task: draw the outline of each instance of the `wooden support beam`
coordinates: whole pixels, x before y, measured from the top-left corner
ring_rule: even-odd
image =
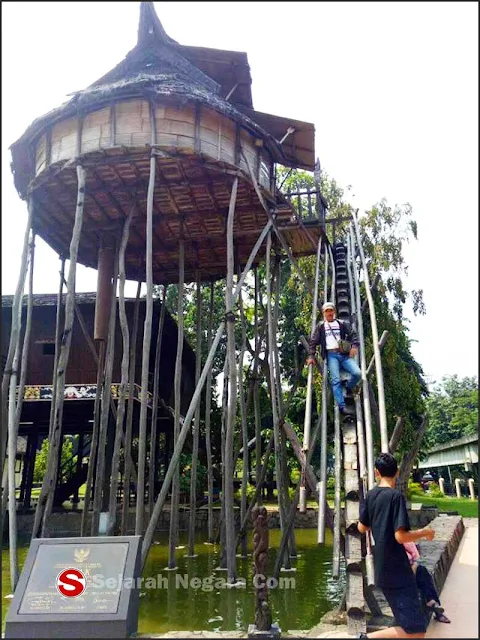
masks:
[[[153,278],[152,255],[153,229],[153,201],[154,197],[156,162],[152,153],[150,160],[150,174],[147,198],[146,233],[146,283],[147,287],[146,296],[146,306],[143,341],[141,385],[141,401],[139,431],[138,466],[137,498],[136,502],[135,535],[142,535],[144,530],[145,473],[146,455],[147,421],[148,380],[153,308]]]

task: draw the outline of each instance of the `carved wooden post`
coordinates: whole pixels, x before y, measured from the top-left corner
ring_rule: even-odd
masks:
[[[249,638],[258,638],[277,637],[281,634],[278,625],[272,625],[272,616],[268,600],[267,571],[269,536],[267,510],[264,506],[256,506],[252,512],[252,517],[254,533],[253,538],[253,563],[252,567],[254,575],[253,582],[255,593],[255,624],[249,625],[248,634]]]

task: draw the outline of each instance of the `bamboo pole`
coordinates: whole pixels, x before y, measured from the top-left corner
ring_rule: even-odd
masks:
[[[196,507],[197,462],[198,458],[200,423],[200,402],[196,408],[193,426],[193,441],[191,470],[189,528],[188,545],[188,556],[195,557],[195,529]],[[198,385],[201,372],[201,363],[202,324],[201,320],[202,308],[201,287],[200,272],[197,272],[196,277],[196,347],[195,378],[195,385]]]
[[[313,382],[313,364],[309,364],[308,369],[305,416],[304,423],[303,451],[308,451],[309,446],[312,410]],[[317,314],[319,277],[322,242],[323,236],[321,236],[318,242],[315,271],[315,281],[313,295],[312,314],[310,338],[312,338],[315,331]],[[304,479],[304,470],[302,470],[302,480],[300,484],[300,512],[306,512],[306,489]]]
[[[241,503],[240,517],[242,522],[246,513],[247,507],[247,487],[249,467],[248,435],[247,424],[247,412],[244,389],[243,380],[244,358],[246,350],[247,337],[246,330],[246,321],[242,296],[240,293],[239,298],[239,306],[241,322],[241,329],[242,337],[241,350],[239,355],[238,374],[238,382],[240,405],[242,436],[243,447],[242,472]],[[241,556],[247,558],[247,544],[246,535],[241,536]]]
[[[388,436],[386,411],[383,373],[379,345],[379,338],[373,298],[370,288],[370,281],[365,256],[363,249],[357,217],[354,214],[353,220],[360,256],[364,274],[365,285],[365,289],[368,302],[371,325],[377,384],[380,422],[381,448],[382,452],[388,452]]]
[[[142,547],[142,567],[144,566],[153,538],[158,521],[175,471],[179,462],[184,443],[186,439],[196,406],[199,401],[208,372],[212,366],[215,354],[225,329],[225,321],[222,321],[218,328],[200,378],[199,384],[195,390],[186,415],[165,476],[159,496],[157,498],[153,512],[146,530]]]
[[[297,486],[295,494],[291,504],[285,529],[282,533],[282,536],[278,552],[276,558],[272,577],[278,580],[282,566],[283,557],[284,557],[287,546],[288,540],[294,525],[297,507],[300,496],[301,485],[300,482]],[[321,418],[320,415],[317,419],[310,441],[310,445],[309,449],[306,453],[306,464],[310,464],[311,459],[316,446],[317,440],[321,425]]]
[[[286,412],[284,408],[283,399],[280,370],[280,363],[277,337],[278,329],[279,307],[281,284],[280,256],[277,253],[275,264],[274,290],[275,296],[275,300],[273,316],[273,356],[275,379],[277,387],[278,411],[279,419],[286,416]],[[283,507],[283,521],[285,524],[290,503],[288,494],[289,476],[287,465],[287,455],[286,440],[283,432],[279,427],[280,445],[280,455],[279,459],[281,474],[280,482],[277,479],[277,489],[281,498],[281,504]],[[290,539],[290,552],[286,554],[285,563],[287,569],[291,569],[290,556],[296,557],[296,547],[294,533],[292,529]]]
[[[378,344],[381,353],[386,343],[389,336],[389,332],[388,330],[384,330]],[[373,356],[370,361],[366,371],[367,378],[370,375],[373,370],[375,363],[375,357]]]
[[[33,203],[29,197],[27,210],[28,212],[21,257],[19,277],[12,305],[12,326],[10,335],[8,351],[2,381],[2,403],[1,424],[2,436],[0,439],[0,460],[2,472],[5,466],[5,461],[8,425],[8,403],[10,380],[18,336],[19,328],[16,324],[16,320],[18,316],[18,311],[22,304],[23,294],[25,284],[29,251],[30,230],[32,226],[33,208]]]
[[[227,344],[228,380],[228,393],[227,416],[225,439],[225,464],[224,468],[225,480],[225,523],[227,562],[227,578],[229,583],[233,584],[236,580],[237,569],[236,564],[235,543],[233,483],[234,470],[233,465],[233,455],[234,435],[237,405],[237,385],[235,343],[235,321],[233,296],[234,276],[234,221],[238,184],[238,178],[235,178],[232,188],[227,223],[227,263],[226,296]]]
[[[225,330],[226,321],[224,319],[219,325],[212,344],[200,377],[199,383],[195,390],[181,428],[177,443],[175,444],[174,451],[169,464],[159,496],[157,498],[153,512],[146,530],[142,547],[142,557],[141,562],[143,568],[151,545],[153,541],[155,530],[159,518],[175,471],[180,459],[181,454],[196,407],[200,399],[203,388],[209,371],[212,366],[215,354]],[[267,232],[271,225],[267,224],[259,239],[253,248],[241,277],[233,293],[233,305],[235,305],[237,300],[240,289],[239,285],[245,280],[247,273],[247,267],[250,269],[261,245],[260,238]]]
[[[254,305],[254,340],[255,354],[253,364],[253,377],[254,375],[253,388],[254,420],[255,424],[256,444],[255,450],[256,462],[256,485],[258,486],[261,463],[261,421],[259,395],[259,365],[258,361],[259,355],[259,343],[258,320],[258,298],[259,294],[258,279],[258,272],[255,267],[254,274],[254,294],[255,298]],[[258,495],[258,506],[262,504],[261,491]]]
[[[146,235],[146,309],[143,340],[141,384],[141,402],[139,428],[139,432],[137,493],[135,527],[135,535],[142,535],[144,528],[145,473],[146,453],[147,422],[148,386],[149,365],[153,308],[153,276],[152,253],[153,229],[153,205],[155,182],[156,159],[152,152],[150,160],[150,173],[147,196]]]
[[[99,350],[97,368],[96,395],[95,395],[93,419],[92,436],[90,447],[89,462],[87,472],[86,487],[82,515],[80,536],[86,536],[88,514],[90,505],[93,483],[97,462],[97,457],[100,423],[100,412],[101,400],[104,376],[105,360],[105,343],[102,339],[99,343]]]
[[[334,472],[335,482],[334,509],[334,525],[333,550],[332,577],[338,580],[340,572],[340,544],[341,522],[341,496],[342,470],[341,466],[342,458],[341,446],[340,417],[339,408],[335,401],[334,412],[334,428],[335,438],[334,442],[335,460]]]
[[[269,217],[274,231],[295,270],[307,289],[312,290],[312,285],[298,264],[298,263],[276,225],[271,212],[261,192],[257,179],[242,148],[241,154],[246,164],[248,171],[259,201]]]
[[[117,510],[117,496],[120,459],[120,451],[123,433],[126,397],[129,381],[129,334],[125,303],[125,283],[126,279],[125,266],[125,253],[129,238],[130,226],[134,210],[133,206],[125,221],[119,251],[118,265],[119,295],[119,321],[121,330],[123,346],[121,365],[121,379],[118,397],[115,438],[110,480],[109,511],[107,534],[112,535],[115,529]]]
[[[19,329],[17,332],[17,339],[9,384],[8,425],[8,484],[9,530],[10,584],[14,592],[18,581],[17,529],[16,506],[16,488],[15,467],[17,443],[17,435],[15,427],[16,401],[15,402],[20,350],[21,325],[22,305],[18,307],[18,315],[15,321],[12,316],[12,332],[14,321]]]
[[[175,365],[174,398],[174,444],[176,445],[178,440],[180,428],[181,404],[181,393],[182,361],[184,334],[184,317],[183,313],[184,295],[184,275],[185,253],[183,233],[182,228],[179,243],[179,273],[178,296],[177,321],[178,331],[176,360]],[[179,467],[177,467],[174,476],[171,495],[170,518],[169,545],[169,555],[168,566],[171,570],[176,567],[175,549],[178,541],[178,517],[180,490],[180,478]]]
[[[130,345],[129,374],[129,392],[127,414],[125,438],[124,468],[123,491],[123,499],[121,523],[121,535],[126,535],[128,524],[128,518],[130,498],[130,479],[132,471],[133,461],[131,455],[133,424],[134,390],[135,378],[137,341],[139,318],[140,296],[142,281],[138,280],[133,317],[132,338]]]
[[[29,347],[30,341],[32,319],[33,303],[33,285],[34,263],[35,241],[35,235],[33,232],[30,244],[29,279],[29,286],[27,304],[26,325],[24,337],[20,369],[20,382],[17,397],[14,424],[14,441],[17,442],[23,402],[28,360]],[[9,481],[8,470],[8,466],[2,493],[2,523],[4,523],[9,493]],[[0,527],[0,539],[3,544],[3,526]],[[19,331],[19,340],[20,342],[21,331]],[[22,305],[20,305],[20,310],[22,309]],[[20,325],[21,323],[21,315],[20,317]],[[14,367],[15,371],[18,368]]]
[[[29,284],[27,303],[26,325],[23,343],[20,371],[20,382],[18,392],[15,419],[15,427],[17,436],[20,422],[23,402],[26,379],[28,360],[30,341],[32,320],[33,304],[33,284],[34,266],[35,244],[35,234],[33,231],[30,246]]]
[[[59,449],[61,438],[64,397],[65,379],[69,356],[74,318],[76,269],[78,250],[83,222],[83,216],[85,192],[85,171],[81,165],[77,165],[78,193],[74,225],[69,250],[69,269],[67,281],[68,285],[65,307],[65,322],[57,369],[57,378],[54,383],[56,387],[56,398],[53,431],[48,455],[47,472],[43,482],[37,507],[34,526],[32,533],[32,538],[37,537],[42,517],[42,537],[46,536],[46,524],[52,506],[56,486]]]
[[[270,378],[270,389],[272,408],[275,456],[275,464],[277,488],[277,492],[279,507],[280,524],[282,531],[284,528],[284,507],[281,493],[282,481],[282,470],[280,462],[281,450],[280,441],[278,403],[276,391],[275,367],[274,350],[275,349],[273,328],[271,279],[270,268],[271,238],[271,233],[267,239],[265,278],[266,276],[268,340],[268,358]]]
[[[105,363],[105,376],[101,398],[100,413],[100,421],[97,457],[95,469],[96,475],[93,503],[93,510],[91,522],[91,536],[99,535],[99,529],[100,513],[102,509],[103,492],[105,475],[105,467],[106,443],[110,420],[111,390],[115,343],[115,337],[117,302],[117,286],[119,266],[119,248],[117,245],[115,260],[112,290]]]
[[[319,504],[319,494],[317,477],[311,465],[305,463],[305,455],[301,447],[301,444],[297,435],[291,424],[285,419],[281,424],[292,446],[293,451],[300,465],[305,465],[306,471],[306,480],[315,499]],[[333,527],[334,523],[333,518],[333,513],[329,506],[325,500],[325,523],[333,532]],[[343,554],[345,545],[345,538],[343,533],[340,538],[340,545]]]
[[[152,417],[151,426],[150,449],[148,493],[149,499],[149,516],[153,511],[154,502],[155,476],[155,464],[157,445],[157,423],[160,379],[160,366],[164,324],[166,308],[166,287],[164,286],[162,292],[162,303],[159,320],[155,355],[154,376],[154,381],[152,405]]]
[[[327,393],[328,386],[327,379],[328,374],[327,365],[327,358],[323,363],[322,386],[322,401],[321,414],[322,418],[321,437],[320,466],[320,480],[318,484],[319,499],[318,520],[317,544],[325,544],[325,508],[326,504],[327,462]],[[328,280],[329,254],[327,244],[325,244],[324,261],[324,302],[327,302],[328,292]]]
[[[221,428],[221,467],[222,471],[221,478],[222,482],[221,497],[221,506],[219,528],[218,535],[220,542],[220,546],[219,567],[223,569],[227,569],[226,545],[225,501],[225,446],[226,430],[228,403],[228,357],[225,357],[223,372],[222,405]]]
[[[214,543],[213,517],[213,468],[212,459],[211,436],[211,402],[212,380],[212,369],[210,369],[207,377],[205,407],[205,422],[206,444],[207,468],[208,500],[208,543]],[[213,323],[214,293],[215,285],[213,281],[210,284],[210,298],[209,315],[207,337],[207,348],[209,352],[212,343]]]
[[[368,481],[367,485],[368,489],[372,489],[374,485],[374,465],[373,442],[370,401],[368,387],[368,381],[366,371],[366,363],[365,344],[362,314],[357,311],[361,308],[360,290],[357,273],[356,269],[353,269],[353,275],[355,294],[355,305],[357,312],[358,334],[360,346],[360,360],[362,379],[362,391],[365,427],[366,457],[366,461]],[[355,254],[354,247],[355,249],[354,241],[353,228],[350,224],[350,235],[351,251],[352,261]]]
[[[60,281],[57,297],[56,322],[55,339],[55,350],[53,372],[53,376],[52,397],[50,410],[49,433],[49,439],[52,435],[54,422],[54,409],[56,401],[56,386],[55,382],[57,377],[58,364],[58,360],[60,352],[61,338],[61,318],[62,304],[63,288],[65,280],[65,268],[66,258],[61,258]]]
[[[362,481],[366,479],[367,470],[365,438],[361,402],[359,394],[355,394],[354,398],[356,417],[357,438],[358,446],[360,474]],[[347,267],[350,295],[350,300],[352,324],[357,331],[358,327],[358,318],[361,314],[361,310],[357,309],[355,294],[354,280],[353,276],[354,272],[352,251],[350,245],[349,237],[347,235]],[[356,363],[359,364],[358,352],[355,356]],[[368,377],[368,369],[367,374]]]

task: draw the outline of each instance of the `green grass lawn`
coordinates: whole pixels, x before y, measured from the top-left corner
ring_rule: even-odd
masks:
[[[412,498],[412,502],[421,503],[426,506],[437,506],[440,511],[457,511],[461,516],[478,518],[478,500],[472,500],[468,498],[458,498],[448,497],[436,498],[426,495],[414,495]]]

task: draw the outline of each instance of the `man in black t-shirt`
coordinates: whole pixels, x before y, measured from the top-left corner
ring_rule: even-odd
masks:
[[[379,484],[367,493],[360,514],[358,529],[362,534],[371,529],[375,543],[374,548],[375,585],[382,589],[395,617],[396,626],[367,634],[360,634],[359,638],[423,638],[427,627],[427,621],[422,612],[421,600],[407,554],[403,545],[406,542],[414,542],[422,538],[432,540],[435,534],[434,530],[426,528],[410,532],[410,523],[404,497],[395,487],[395,480],[398,474],[398,467],[395,459],[390,453],[382,453],[375,462],[376,474]]]

